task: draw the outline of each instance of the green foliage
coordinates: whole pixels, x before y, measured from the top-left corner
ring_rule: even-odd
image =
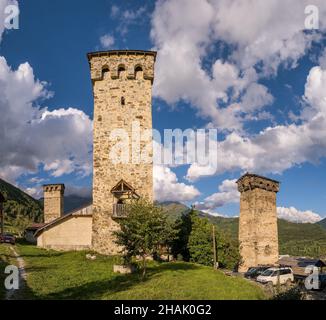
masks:
[[[181,218],[176,221],[175,228],[177,231],[177,236],[173,243],[172,250],[174,257],[176,258],[182,255],[184,260],[193,262],[208,266],[213,266],[214,253],[213,248],[212,229],[213,225],[209,220],[201,216],[200,212],[193,209],[190,212],[183,214]],[[216,234],[216,239],[217,259],[220,266],[224,268],[235,269],[238,265],[240,261],[239,246],[238,241],[229,236],[226,232],[219,230]]]
[[[193,262],[208,266],[213,266],[213,253],[212,226],[207,219],[203,219],[198,217],[199,216],[194,216],[192,220],[192,229],[190,235],[189,234],[188,248],[190,256],[190,261]]]
[[[19,189],[8,183],[0,179],[0,191],[4,196],[6,200],[4,204],[5,221],[11,224],[18,233],[22,233],[24,227],[32,222],[41,222],[43,214],[43,209],[40,202],[31,197]]]
[[[279,293],[275,295],[272,299],[273,300],[304,300],[304,295],[302,291],[301,291],[299,287],[294,287],[284,292]]]
[[[139,256],[142,258],[143,276],[144,277],[146,273],[146,258],[155,255],[162,250],[163,247],[166,247],[171,244],[174,236],[174,231],[171,224],[168,220],[167,215],[163,212],[162,208],[154,205],[150,202],[146,200],[138,200],[140,201],[135,201],[128,205],[127,212],[128,218],[119,220],[120,228],[121,229],[115,232],[116,242],[119,246],[123,247],[123,252],[125,259],[125,263],[130,263],[133,257]]]
[[[179,219],[177,219],[174,225],[174,229],[176,233],[176,236],[171,246],[171,250],[174,257],[175,258],[182,256],[184,261],[190,261],[190,254],[188,245],[190,233],[191,233],[193,224],[193,219],[198,215],[196,211],[192,209],[193,210],[183,213]]]
[[[238,267],[241,261],[241,256],[239,250],[239,244],[238,240],[234,239],[231,238],[227,233],[219,232],[217,235],[217,258],[220,267],[229,269],[233,270],[237,270]]]
[[[301,240],[297,241],[289,241],[285,243],[281,244],[280,249],[281,254],[290,254],[294,256],[299,256],[314,257],[318,258],[321,257],[326,256],[326,240]]]
[[[326,256],[326,218],[317,224],[303,223],[295,223],[279,219],[278,224],[279,236],[280,254],[287,254],[295,256],[304,256],[317,257],[315,258]],[[238,238],[239,220],[238,218],[229,218],[217,217],[198,211],[198,217],[207,218],[212,223],[216,225],[218,233],[227,234],[228,241],[234,242],[234,246]],[[168,203],[168,212],[174,216],[176,215],[169,212],[174,209],[172,203]],[[176,204],[176,208],[180,208],[182,207]],[[184,212],[188,212],[189,210],[184,209]],[[181,210],[178,209],[177,216]]]

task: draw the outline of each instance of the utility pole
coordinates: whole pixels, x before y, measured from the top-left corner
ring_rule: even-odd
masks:
[[[215,226],[216,225],[213,225],[212,230],[213,245],[214,261],[214,270],[217,270],[217,259],[216,244]]]

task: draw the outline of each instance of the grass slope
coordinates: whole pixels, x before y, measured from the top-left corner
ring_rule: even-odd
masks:
[[[5,293],[6,295],[4,284],[5,279],[7,275],[4,273],[7,266],[11,264],[14,264],[14,260],[12,256],[12,253],[9,247],[10,246],[0,244],[0,300],[6,299],[5,298]]]
[[[142,282],[139,274],[127,275],[118,275],[113,273],[114,257],[97,256],[95,262],[85,259],[86,252],[60,252],[48,251],[25,245],[19,245],[18,249],[21,255],[25,259],[27,266],[28,279],[27,284],[29,289],[26,293],[25,299],[106,299],[115,300],[126,299],[130,300],[145,299],[193,299],[198,300],[207,299],[211,300],[220,299],[265,299],[264,294],[258,286],[243,279],[230,277],[206,267],[189,263],[166,263],[160,264],[151,262],[148,272],[148,277]]]

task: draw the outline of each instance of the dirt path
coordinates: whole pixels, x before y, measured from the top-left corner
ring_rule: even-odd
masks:
[[[11,290],[7,291],[5,299],[8,300],[14,300],[18,292],[23,291],[21,290],[25,287],[27,278],[27,274],[25,268],[25,262],[23,258],[19,256],[19,255],[16,250],[12,245],[10,248],[16,258],[19,271],[19,289],[17,290]]]

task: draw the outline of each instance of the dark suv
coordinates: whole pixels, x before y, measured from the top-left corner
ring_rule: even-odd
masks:
[[[9,233],[4,233],[2,236],[0,233],[0,243],[8,243],[14,245],[15,245],[16,240],[15,236]]]
[[[259,266],[257,267],[253,267],[249,268],[247,272],[244,274],[245,278],[251,279],[255,279],[265,271],[271,267],[269,266]]]

